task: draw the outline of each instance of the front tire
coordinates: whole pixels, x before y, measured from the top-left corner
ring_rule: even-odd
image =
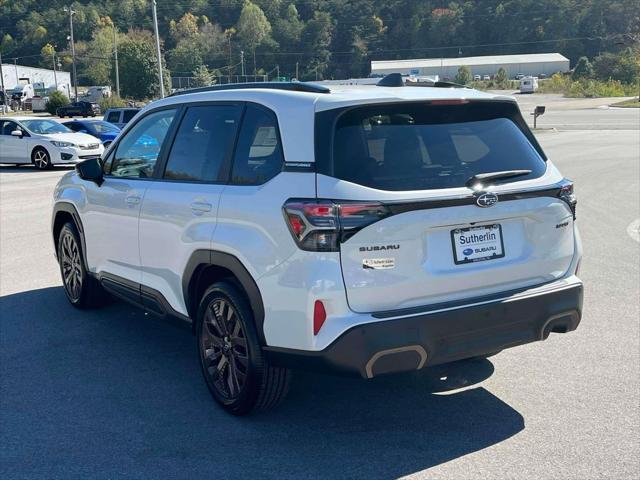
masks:
[[[196,326],[198,350],[202,372],[210,392],[215,400],[228,412],[235,415],[243,415],[255,410],[266,410],[276,407],[285,397],[289,388],[291,372],[285,368],[270,366],[267,362],[259,343],[252,312],[245,298],[235,286],[228,282],[218,282],[210,287],[204,294],[199,307]]]
[[[49,153],[43,148],[39,147],[34,149],[32,153],[32,159],[33,163],[38,169],[42,170],[46,170],[52,168],[51,159]]]
[[[80,236],[74,223],[68,222],[62,227],[58,239],[57,253],[64,290],[69,302],[74,306],[81,309],[90,308],[102,304],[107,295],[96,279],[88,275],[84,265]]]

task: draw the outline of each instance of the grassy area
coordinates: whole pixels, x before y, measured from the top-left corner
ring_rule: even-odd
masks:
[[[538,93],[562,93],[565,97],[577,98],[616,97],[631,96],[638,92],[638,86],[631,84],[623,84],[616,80],[601,81],[590,79],[584,79],[574,80],[570,77],[556,74],[550,78],[539,81]]]
[[[609,106],[617,107],[628,108],[640,108],[640,97],[636,97],[636,98],[620,102],[615,103]]]

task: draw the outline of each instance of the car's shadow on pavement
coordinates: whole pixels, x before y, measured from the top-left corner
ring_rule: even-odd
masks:
[[[377,378],[369,381],[296,372],[290,396],[277,411],[240,418],[226,414],[214,404],[201,377],[195,352],[195,341],[189,329],[158,320],[118,301],[100,310],[78,311],[69,305],[60,286],[0,297],[0,477],[5,478],[190,478],[214,475],[218,478],[393,478],[414,473],[504,441],[524,429],[524,420],[518,412],[482,387],[472,386],[494,373],[490,360],[465,361],[410,374]],[[465,386],[470,388],[442,393]]]

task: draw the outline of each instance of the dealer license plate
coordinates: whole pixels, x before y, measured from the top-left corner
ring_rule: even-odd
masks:
[[[505,257],[501,224],[493,224],[452,230],[451,235],[454,259],[455,264],[463,264],[490,260]]]

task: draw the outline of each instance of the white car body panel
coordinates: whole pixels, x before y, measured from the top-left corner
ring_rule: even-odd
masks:
[[[492,208],[481,209],[473,205],[420,210],[394,215],[365,227],[341,245],[341,252],[312,252],[299,249],[283,217],[282,205],[290,198],[319,198],[392,202],[460,198],[470,195],[468,187],[417,191],[383,191],[318,174],[312,170],[305,172],[283,172],[261,186],[247,186],[115,178],[106,176],[102,186],[80,180],[74,172],[64,176],[56,190],[56,200],[74,204],[83,222],[90,270],[96,274],[111,273],[159,292],[177,314],[189,315],[183,292],[185,266],[195,250],[209,249],[235,256],[246,269],[259,288],[264,304],[263,334],[269,346],[315,351],[324,349],[350,328],[370,322],[389,321],[373,317],[371,313],[447,302],[523,288],[526,294],[536,295],[548,288],[563,288],[580,282],[575,275],[582,251],[576,225],[565,202],[549,197],[500,202]],[[193,93],[169,97],[148,105],[123,130],[117,139],[125,137],[136,121],[154,108],[191,103],[218,101],[255,102],[272,110],[277,118],[285,161],[289,164],[315,162],[315,113],[340,107],[432,99],[477,99],[515,102],[512,98],[467,89],[415,87],[397,88],[339,86],[330,94],[254,89]],[[502,223],[506,255],[501,259],[461,265],[452,264],[450,233],[452,228],[493,222]],[[393,270],[364,270],[360,247],[391,243],[400,245]],[[490,187],[493,192],[540,190],[564,179],[549,160],[545,174],[538,178]],[[316,336],[312,329],[314,301],[322,300],[328,319]],[[370,258],[382,258],[387,254],[375,252]],[[137,203],[126,202],[135,196]],[[555,228],[566,221],[566,227]]]

